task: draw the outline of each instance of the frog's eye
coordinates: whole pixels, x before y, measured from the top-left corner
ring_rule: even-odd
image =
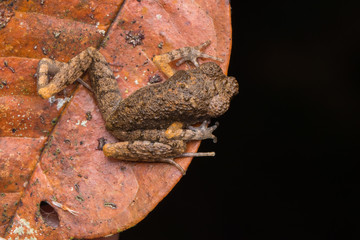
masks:
[[[216,63],[212,62],[206,62],[200,66],[200,68],[207,76],[212,77],[217,77],[224,76],[224,75],[221,68]]]

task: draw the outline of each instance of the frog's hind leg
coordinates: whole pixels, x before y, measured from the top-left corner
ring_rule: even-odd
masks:
[[[40,96],[44,98],[48,98],[62,90],[75,81],[88,69],[92,61],[91,53],[98,50],[90,47],[79,54],[70,60],[67,64],[59,62],[48,59],[42,59],[39,63],[37,72],[38,78],[38,92]],[[49,81],[48,75],[56,72],[56,73],[53,79]]]
[[[108,157],[114,158],[120,160],[138,162],[145,162],[166,163],[170,164],[174,166],[180,170],[183,175],[185,174],[185,170],[177,163],[172,158],[178,157],[185,153],[186,149],[186,142],[179,140],[175,140],[173,141],[169,141],[165,143],[146,141],[130,141],[111,143],[105,144],[103,148],[104,155]]]
[[[67,63],[61,62],[52,59],[46,58],[44,58],[39,61],[37,71],[37,77],[38,79],[37,84],[37,88],[38,90],[44,87],[48,84],[49,84],[50,78],[54,76],[59,72],[62,67],[67,66]],[[92,90],[90,86],[84,81],[80,78],[76,79],[76,80],[90,91],[92,92]]]
[[[121,100],[120,92],[115,78],[112,71],[103,55],[97,50],[95,48],[89,47],[73,58],[66,64],[45,58],[40,60],[37,71],[38,79],[37,83],[39,95],[44,98],[48,98],[62,90],[77,80],[94,93],[98,103],[98,105],[104,119],[106,120],[111,113],[115,110]],[[79,78],[89,69],[90,76],[92,88],[91,88]],[[52,80],[49,80],[49,75],[55,75]]]
[[[95,95],[100,111],[105,121],[108,119],[108,118],[117,108],[122,99],[121,96],[119,87],[117,82],[110,67],[105,58],[99,51],[96,50],[91,52],[91,56],[93,60],[90,66],[89,70],[89,74],[94,95]]]
[[[169,77],[171,77],[175,72],[175,70],[168,64],[171,62],[176,60],[180,60],[175,64],[178,66],[186,61],[190,61],[197,67],[199,67],[199,64],[197,60],[199,58],[207,58],[222,62],[223,62],[223,60],[219,58],[201,52],[201,50],[209,45],[210,45],[211,41],[209,40],[197,46],[193,47],[187,47],[176,49],[172,51],[160,55],[154,56],[153,61],[158,68],[165,74]]]
[[[107,144],[102,148],[106,156],[122,160],[145,162],[162,162],[171,164],[178,168],[185,175],[185,171],[172,159],[182,157],[192,157],[215,156],[214,152],[193,152],[186,153],[186,142],[194,140],[200,140],[211,139],[216,143],[216,136],[213,135],[213,131],[217,128],[218,124],[208,127],[209,121],[204,121],[200,126],[196,127],[189,126],[188,128],[183,128],[183,124],[179,122],[175,122],[166,129],[147,129],[128,131],[117,129],[110,132],[119,140],[124,140],[124,142],[120,142]]]
[[[186,172],[173,158],[186,157],[194,157],[209,156],[213,156],[216,154],[213,152],[197,153],[186,153],[186,142],[181,140],[171,140],[166,143],[147,141],[130,141],[111,143],[105,144],[103,147],[103,151],[105,156],[124,161],[141,162],[166,163],[170,164],[174,166],[185,176]]]

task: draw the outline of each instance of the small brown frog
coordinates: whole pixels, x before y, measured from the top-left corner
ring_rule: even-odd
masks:
[[[238,93],[238,84],[235,78],[224,75],[220,67],[215,62],[209,62],[199,65],[197,61],[198,57],[209,58],[219,61],[223,61],[221,59],[202,53],[201,49],[209,45],[210,40],[198,46],[181,48],[152,58],[154,63],[170,78],[166,81],[146,86],[138,90],[125,99],[122,100],[117,82],[106,60],[101,53],[94,48],[88,48],[72,59],[67,64],[44,58],[39,63],[37,72],[38,80],[38,94],[44,98],[48,98],[55,94],[74,82],[88,70],[91,82],[91,88],[96,98],[101,113],[106,123],[106,129],[122,142],[105,144],[102,150],[106,156],[128,161],[163,162],[173,164],[185,175],[185,170],[172,159],[177,157],[188,156],[214,155],[211,153],[199,153],[189,154],[185,153],[186,147],[186,142],[192,140],[217,139],[212,133],[218,125],[207,127],[209,119],[217,117],[225,113],[229,107],[231,98]],[[197,67],[191,70],[175,72],[168,63],[179,59],[178,66],[185,61],[190,61]],[[199,122],[204,122],[198,127],[190,126]],[[49,81],[49,75],[54,75],[53,79]]]

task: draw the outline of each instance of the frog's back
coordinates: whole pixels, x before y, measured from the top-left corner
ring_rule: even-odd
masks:
[[[213,81],[201,71],[202,70],[199,68],[187,71],[179,71],[163,83],[155,84],[146,86],[138,90],[120,103],[118,108],[107,120],[107,130],[121,129],[125,131],[141,129],[154,129],[167,128],[171,123],[176,121],[188,124],[193,124],[208,119],[208,107],[212,97],[217,94],[215,85]]]

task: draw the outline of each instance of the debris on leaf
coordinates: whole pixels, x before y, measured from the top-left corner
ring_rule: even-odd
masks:
[[[4,64],[4,66],[9,69],[12,73],[16,73],[15,72],[14,68],[13,68],[9,66],[7,61],[5,59]]]
[[[76,125],[80,125],[84,127],[88,127],[86,126],[87,120],[84,120],[80,122],[80,121],[79,119],[76,123]]]
[[[78,192],[79,194],[80,190],[80,187],[78,183],[77,182],[74,186],[77,193]]]
[[[152,76],[149,78],[149,83],[152,84],[157,83],[162,81],[162,79],[160,75],[156,74]]]
[[[96,140],[98,140],[98,145],[96,149],[99,150],[103,150],[103,146],[107,143],[107,139],[106,139],[103,137],[100,138]]]
[[[58,38],[60,36],[61,32],[62,31],[53,31],[53,34],[55,38]]]
[[[8,85],[6,80],[4,80],[0,79],[0,90],[4,88],[5,87],[9,88],[8,87],[7,85]]]
[[[44,47],[42,47],[42,51],[44,55],[47,55],[48,53],[47,49]]]
[[[0,3],[0,30],[5,27],[10,20],[11,18],[14,14],[15,13],[11,10],[13,9],[3,7]]]
[[[86,113],[86,120],[88,121],[92,120],[92,115],[90,111],[89,111],[87,112]]]
[[[133,47],[135,47],[142,44],[142,40],[146,37],[145,36],[142,30],[138,30],[136,31],[126,31],[125,34],[125,39],[127,43],[133,45]]]
[[[109,208],[116,209],[117,208],[116,204],[109,202],[104,202],[104,206],[107,207],[111,207]]]
[[[105,30],[97,30],[98,33],[104,36],[105,36],[105,32],[106,34]]]
[[[82,196],[78,195],[75,197],[76,200],[80,202],[84,202],[84,198]]]
[[[60,208],[71,213],[73,215],[78,215],[79,212],[75,211],[60,203],[55,201],[52,201],[52,204],[55,205],[55,206]]]

